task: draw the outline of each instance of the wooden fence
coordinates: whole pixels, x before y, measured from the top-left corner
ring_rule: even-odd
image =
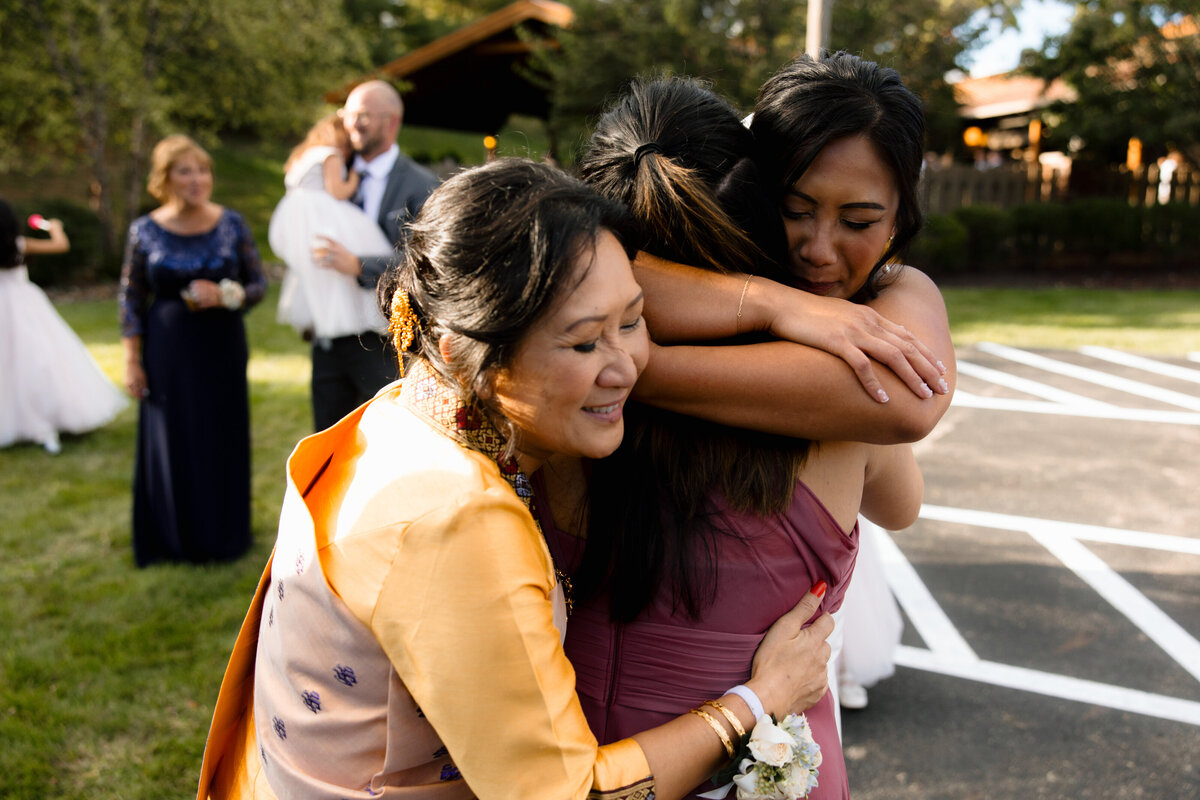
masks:
[[[967,165],[953,165],[927,168],[922,179],[921,196],[927,214],[946,214],[964,206],[990,206],[1006,209],[1032,202],[1055,203],[1082,196],[1119,197],[1128,199],[1130,205],[1147,207],[1172,203],[1200,206],[1200,171],[1180,165],[1173,169],[1150,165],[1132,171],[1124,167],[1093,169],[1077,167],[1073,176],[1070,168],[1057,168],[1040,164],[1029,165],[1013,164],[983,170]]]

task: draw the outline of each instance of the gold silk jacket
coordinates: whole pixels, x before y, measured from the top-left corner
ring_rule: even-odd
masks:
[[[527,505],[527,480],[497,457],[501,442],[492,425],[456,405],[425,363],[418,361],[408,379],[391,386],[333,427],[301,441],[287,463],[288,482],[277,543],[239,634],[223,681],[204,756],[197,800],[385,798],[579,799],[590,798],[645,800],[653,795],[653,780],[642,749],[630,738],[600,748],[589,728],[574,691],[574,672],[561,647],[563,603],[550,555]]]

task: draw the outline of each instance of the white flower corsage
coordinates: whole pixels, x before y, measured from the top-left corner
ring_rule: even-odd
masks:
[[[799,800],[806,797],[818,784],[818,768],[822,762],[820,747],[814,740],[805,714],[789,714],[780,723],[764,713],[758,720],[747,741],[743,743],[730,764],[715,775],[712,780],[721,788],[699,795],[706,798],[724,798],[732,787],[736,787],[736,800]]]
[[[236,310],[242,307],[245,297],[245,290],[241,284],[229,278],[223,278],[218,285],[221,296],[221,302],[224,307],[230,310]]]

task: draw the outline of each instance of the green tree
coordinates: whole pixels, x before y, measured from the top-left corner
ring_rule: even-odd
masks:
[[[960,132],[958,105],[946,76],[953,70],[966,68],[965,57],[980,44],[980,37],[994,20],[1009,28],[1016,25],[1015,12],[1021,0],[911,0],[902,4],[877,0],[834,0],[831,31],[831,49],[853,52],[898,70],[906,84],[924,100],[931,149],[941,152],[957,143]]]
[[[561,35],[562,49],[541,54],[553,100],[552,126],[561,142],[578,141],[588,121],[632,76],[642,74],[686,74],[710,80],[717,89],[746,111],[752,107],[759,86],[771,73],[804,50],[807,8],[806,0],[664,0],[659,4],[642,0],[576,0],[576,23]],[[944,75],[958,66],[992,18],[1010,25],[1019,0],[912,0],[903,4],[882,0],[834,0],[830,48],[848,50],[896,68],[926,103],[933,145],[955,140],[958,134],[957,106]]]
[[[1200,163],[1200,37],[1196,32],[1200,6],[1196,0],[1178,0],[1170,5],[1136,0],[1092,0],[1078,5],[1069,31],[1048,41],[1043,53],[1028,51],[1023,54],[1022,67],[1033,74],[1048,80],[1060,78],[1076,90],[1077,100],[1054,106],[1049,143],[1067,149],[1072,139],[1075,151],[1109,163],[1123,161],[1128,140],[1133,136],[1142,139],[1144,156],[1151,159],[1177,148],[1194,163]]]
[[[0,6],[0,84],[6,88],[0,96],[0,171],[19,169],[28,174],[52,164],[88,173],[102,226],[105,258],[115,256],[117,235],[140,204],[149,146],[163,134],[181,130],[210,142],[218,132],[242,131],[264,135],[297,135],[312,119],[324,90],[367,62],[358,37],[340,32],[346,27],[339,8],[315,0],[61,0],[18,0]]]
[[[513,0],[342,0],[346,18],[365,40],[372,66],[379,66],[390,62],[413,50],[509,4]]]

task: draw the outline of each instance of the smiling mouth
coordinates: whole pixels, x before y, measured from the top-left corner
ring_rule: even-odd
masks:
[[[623,416],[623,408],[625,397],[621,400],[610,404],[599,406],[582,407],[582,411],[598,421],[606,423],[615,423],[621,420]]]
[[[616,402],[611,404],[602,406],[584,407],[583,410],[589,413],[601,415],[611,414],[621,408],[621,402]]]

